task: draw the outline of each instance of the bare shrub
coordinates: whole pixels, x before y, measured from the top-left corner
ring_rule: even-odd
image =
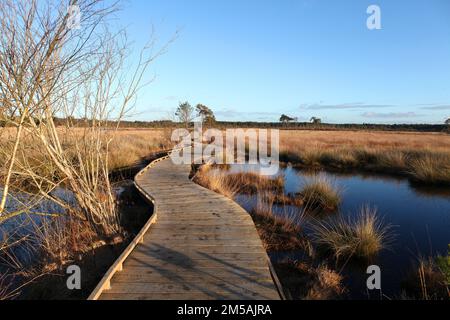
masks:
[[[4,179],[0,208],[0,222],[14,216],[17,212],[9,212],[5,205],[11,187],[30,194],[36,204],[44,198],[54,201],[69,210],[72,206],[53,195],[52,191],[63,186],[74,194],[79,210],[71,211],[75,218],[83,220],[99,235],[109,237],[121,232],[118,220],[115,201],[108,175],[110,170],[109,150],[120,121],[131,109],[149,64],[166,48],[153,52],[153,41],[143,50],[134,69],[124,69],[128,55],[125,30],[113,33],[109,31],[107,17],[117,9],[116,5],[109,5],[100,0],[65,0],[56,5],[50,0],[38,4],[35,0],[12,1],[6,0],[0,6],[0,21],[3,31],[0,40],[0,99],[5,102],[8,115],[7,123],[13,130],[13,137],[5,148],[6,165],[1,175]],[[70,12],[66,9],[71,5],[77,5],[82,13],[80,22],[83,28],[73,29],[66,27]],[[65,127],[57,127],[54,120],[56,114],[66,119]],[[83,128],[75,128],[74,115],[84,119]],[[117,124],[111,128],[110,119]]]

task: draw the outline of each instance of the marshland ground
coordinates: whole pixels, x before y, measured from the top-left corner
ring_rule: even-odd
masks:
[[[341,272],[342,262],[358,259],[371,259],[389,246],[395,239],[391,226],[380,218],[377,208],[361,202],[361,209],[352,218],[335,215],[343,201],[343,190],[331,180],[316,173],[298,192],[286,192],[283,178],[260,177],[250,172],[230,174],[208,165],[196,169],[194,180],[206,187],[235,199],[242,195],[257,196],[256,204],[248,210],[254,220],[261,237],[272,258],[280,252],[296,251],[295,255],[276,260],[276,269],[286,290],[291,297],[301,299],[341,299],[351,297],[344,281],[346,275]],[[83,222],[59,223],[60,216],[49,212],[44,221],[34,222],[27,236],[19,235],[17,228],[27,220],[22,218],[17,224],[2,225],[2,267],[4,271],[0,283],[0,292],[4,297],[47,298],[64,295],[63,280],[64,266],[74,261],[84,261],[95,274],[80,295],[66,298],[82,298],[87,296],[109,265],[151,212],[151,207],[143,203],[131,185],[127,184],[140,167],[159,152],[172,146],[170,139],[172,129],[167,127],[148,129],[127,128],[116,131],[109,147],[109,170],[117,192],[115,202],[121,209],[121,230],[116,236],[100,237]],[[286,166],[296,169],[351,174],[369,173],[375,175],[396,177],[416,186],[425,186],[442,192],[444,201],[449,201],[450,171],[450,136],[446,133],[404,132],[365,130],[280,130],[280,160]],[[449,261],[447,251],[433,256],[425,252],[416,252],[417,256],[424,255],[411,268],[400,295],[390,298],[449,299]],[[30,140],[19,152],[18,167],[32,166],[44,170],[53,170],[44,164],[46,155],[37,144]],[[1,142],[0,164],[5,166],[14,131],[8,128],[0,129]],[[62,143],[69,153],[74,140],[83,134],[83,128],[64,131]],[[27,182],[18,178],[12,190],[19,193],[27,189]],[[314,223],[306,234],[303,223],[308,216],[314,216]],[[46,295],[43,286],[48,288],[48,282],[56,288],[52,294]],[[280,208],[289,208],[289,214],[279,214]],[[26,252],[25,256],[16,252],[19,247]],[[35,221],[34,214],[30,212],[25,215]],[[138,210],[142,219],[133,218]],[[333,219],[326,219],[333,212]],[[101,251],[106,251],[102,258]]]

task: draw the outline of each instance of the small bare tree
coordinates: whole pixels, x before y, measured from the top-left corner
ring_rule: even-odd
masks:
[[[190,123],[194,120],[195,117],[194,112],[194,108],[187,102],[183,102],[185,103],[180,103],[175,113],[176,117],[178,118],[180,122],[184,124],[186,129],[189,128]]]
[[[104,0],[63,0],[59,1],[13,0],[3,0],[0,4],[0,23],[2,30],[0,38],[0,100],[9,116],[6,120],[15,132],[2,152],[5,164],[1,174],[3,187],[0,203],[0,223],[27,210],[44,199],[49,199],[65,208],[71,217],[85,221],[100,236],[111,236],[120,232],[114,194],[109,180],[108,149],[121,120],[133,106],[137,93],[142,86],[145,73],[150,63],[165,50],[166,45],[154,53],[152,42],[142,51],[132,73],[123,68],[127,58],[127,38],[124,30],[113,33],[109,32],[107,17],[117,9],[116,4],[108,5]],[[12,186],[31,195],[27,205],[12,211],[7,208],[7,200]],[[76,200],[76,206],[54,194],[61,187],[69,190]],[[80,28],[70,28],[72,6],[78,7]],[[58,127],[55,122],[55,115],[66,120],[64,127]],[[85,119],[81,128],[73,120],[75,116]],[[111,120],[115,121],[115,126],[111,127]]]

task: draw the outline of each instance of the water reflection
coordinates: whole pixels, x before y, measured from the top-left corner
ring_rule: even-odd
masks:
[[[419,255],[435,255],[439,253],[445,253],[450,242],[450,188],[425,187],[412,184],[408,180],[396,177],[355,173],[339,173],[319,172],[334,181],[343,190],[341,203],[338,214],[350,217],[357,215],[362,205],[368,204],[377,208],[379,214],[385,222],[394,226],[395,240],[389,250],[383,250],[375,260],[371,262],[380,266],[382,271],[382,284],[383,294],[393,297],[400,295],[400,281],[411,268],[413,260]],[[351,296],[355,298],[362,298],[367,296],[366,283],[367,275],[365,274],[367,263],[348,263],[343,272],[347,285],[351,291]],[[278,175],[285,176],[285,194],[299,192],[305,183],[318,172],[300,171],[290,167],[280,169]],[[235,200],[249,211],[256,203],[255,197],[240,195]],[[257,166],[235,165],[228,169],[230,173],[257,171]],[[283,214],[286,208],[274,207],[278,214]],[[281,259],[286,256],[279,253],[273,256]],[[287,253],[292,258],[294,253]]]

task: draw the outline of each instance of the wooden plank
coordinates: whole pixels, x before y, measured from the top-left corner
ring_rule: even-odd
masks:
[[[203,252],[199,250],[191,250],[180,252],[174,251],[169,248],[167,250],[155,251],[135,250],[134,256],[139,257],[145,256],[147,257],[149,256],[154,258],[163,259],[167,259],[174,260],[178,258],[181,259],[186,259],[186,256],[193,260],[210,260],[215,258],[227,261],[242,260],[256,260],[259,258],[265,258],[261,253],[261,251],[246,252],[246,253],[232,251],[228,252],[217,252],[217,251],[213,253]]]
[[[256,296],[269,299],[274,298],[279,294],[273,292],[273,282],[265,283],[250,282],[246,283],[241,282],[233,283],[214,281],[208,283],[203,281],[200,283],[177,283],[173,282],[167,283],[153,283],[150,285],[147,283],[117,283],[107,292],[113,294],[125,294],[129,293],[146,294],[157,296],[162,293],[184,293],[188,295],[198,293],[208,293],[213,294],[230,293],[242,296]]]
[[[175,265],[189,269],[195,270],[197,267],[201,266],[214,268],[223,268],[225,265],[239,269],[247,270],[250,268],[263,266],[267,262],[264,256],[259,253],[253,255],[247,254],[238,255],[233,259],[231,255],[227,256],[219,255],[221,256],[213,256],[208,254],[202,255],[195,255],[178,256],[174,255],[160,256],[148,256],[144,254],[140,254],[136,253],[124,263],[124,267],[143,266],[149,266],[152,268],[160,268]],[[246,269],[242,267],[243,261],[246,265]],[[216,260],[213,262],[211,261],[211,257]]]
[[[271,282],[272,278],[268,277],[266,269],[262,269],[261,272],[252,274],[233,273],[217,273],[215,269],[208,269],[203,271],[201,275],[200,275],[198,271],[192,272],[187,271],[180,273],[175,276],[171,273],[168,272],[164,273],[152,270],[147,270],[131,269],[136,272],[129,272],[125,273],[121,272],[115,274],[113,278],[114,283],[119,282],[131,283],[135,282],[146,283],[159,283],[182,282],[186,281],[189,282],[194,281],[198,282],[199,276],[202,277],[202,283],[206,284],[212,281],[237,283],[242,282],[243,278],[249,281],[256,282]]]
[[[270,276],[269,272],[269,267],[265,265],[260,265],[251,269],[245,268],[236,268],[231,265],[224,265],[219,269],[209,265],[197,265],[195,269],[174,265],[173,264],[165,267],[164,269],[145,265],[140,265],[130,266],[122,271],[123,274],[147,273],[155,275],[161,275],[166,276],[168,275],[177,277],[181,274],[196,274],[198,278],[206,274],[211,274],[225,276],[241,275],[244,279],[250,276]]]
[[[226,292],[221,293],[191,292],[189,294],[183,293],[159,293],[158,295],[154,295],[134,293],[126,293],[114,294],[106,292],[102,294],[99,300],[185,300],[188,295],[190,300],[276,300],[276,297],[270,298],[262,297],[256,294],[252,295],[246,295],[234,293]]]
[[[231,253],[234,254],[239,253],[237,254],[254,253],[256,252],[264,254],[264,249],[258,244],[256,245],[249,245],[235,246],[231,247],[218,245],[208,245],[200,247],[183,247],[183,253],[188,254],[193,254],[204,253],[217,255],[220,254],[227,254]],[[167,254],[167,251],[171,250],[171,248],[155,246],[147,246],[143,244],[137,247],[133,250],[137,253],[142,252],[148,254],[159,253],[163,252]]]
[[[247,231],[242,231],[241,233],[238,231],[221,232],[220,230],[206,231],[199,231],[195,230],[193,233],[189,233],[187,229],[179,232],[168,230],[170,229],[159,229],[153,233],[149,236],[152,240],[159,239],[163,241],[187,241],[192,242],[199,241],[203,242],[208,241],[213,241],[218,242],[223,241],[224,243],[229,242],[229,240],[235,241],[236,237],[240,237],[240,241],[248,241],[250,242],[255,241],[257,245],[260,241],[258,236],[254,234]]]
[[[216,241],[212,240],[205,241],[197,240],[188,240],[184,241],[174,240],[170,240],[164,241],[166,248],[174,250],[184,250],[188,247],[200,247],[213,245],[217,246],[221,246],[240,247],[248,244],[252,245],[256,245],[260,244],[260,240],[254,240],[250,241],[246,240],[238,240],[231,239],[227,240]],[[151,234],[146,237],[144,243],[148,241],[152,241]],[[159,239],[155,239],[155,243],[156,241]]]
[[[195,270],[199,267],[217,268],[218,269],[223,268],[226,266],[242,270],[242,271],[250,273],[252,268],[264,267],[268,269],[267,260],[263,257],[253,260],[244,260],[229,261],[215,257],[214,259],[204,260],[186,258],[184,259],[170,259],[164,260],[147,256],[146,257],[131,255],[123,264],[124,269],[137,266],[146,267],[153,269],[161,269],[176,265],[186,269]]]

